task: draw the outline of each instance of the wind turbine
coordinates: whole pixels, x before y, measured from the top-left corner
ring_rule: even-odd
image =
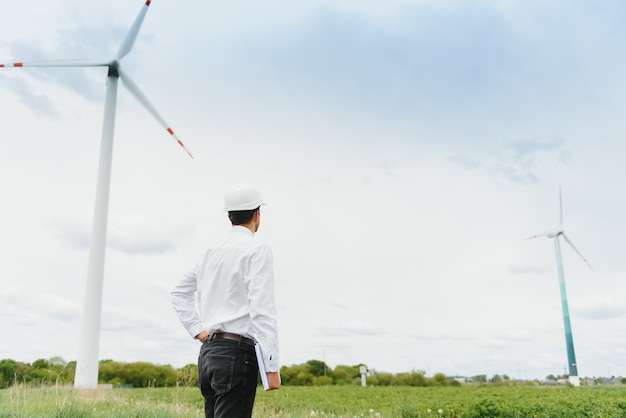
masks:
[[[563,224],[562,195],[559,187],[559,229],[555,231],[538,234],[525,239],[532,239],[540,237],[554,238],[554,243],[561,298],[565,335],[568,360],[569,382],[574,386],[580,386],[580,380],[578,374],[577,365],[575,355],[573,339],[567,297],[564,277],[564,273],[561,252],[560,241],[559,239],[561,236],[593,271],[593,269],[586,259],[567,237],[564,232]]]
[[[0,64],[0,68],[13,67],[107,67],[108,73],[99,162],[89,258],[79,345],[74,386],[78,388],[96,388],[98,381],[98,357],[101,321],[103,283],[108,213],[110,184],[118,79],[121,79],[127,89],[157,120],[188,154],[193,159],[192,155],[139,88],[120,67],[120,61],[131,51],[151,3],[151,0],[146,0],[113,59],[108,61],[74,60],[67,60],[36,62],[17,62],[9,64]]]

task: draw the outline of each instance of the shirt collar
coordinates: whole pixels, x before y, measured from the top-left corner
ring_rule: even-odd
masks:
[[[251,236],[254,236],[253,232],[246,227],[239,225],[234,225],[231,230],[231,232],[239,232],[246,233]]]

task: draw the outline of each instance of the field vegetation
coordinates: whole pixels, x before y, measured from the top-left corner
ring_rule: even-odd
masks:
[[[473,376],[470,384],[460,382],[441,373],[428,377],[421,371],[393,374],[369,370],[366,387],[361,386],[360,365],[329,368],[323,361],[311,360],[304,364],[281,367],[283,386],[279,391],[268,392],[258,389],[254,417],[438,417],[526,417],[549,418],[556,417],[626,417],[626,385],[598,386],[573,387],[565,385],[549,387],[533,382],[517,382],[506,376]],[[79,417],[83,418],[112,417],[202,417],[202,398],[197,387],[197,367],[192,364],[176,369],[168,365],[156,365],[144,362],[124,363],[106,360],[100,362],[99,374],[100,388],[96,390],[76,390],[72,388],[75,363],[68,363],[57,357],[28,364],[9,360],[0,360],[0,418]]]
[[[459,417],[469,418],[506,417],[568,418],[577,417],[617,418],[626,416],[626,387],[545,387],[488,385],[451,387],[365,387],[344,385],[340,386],[286,386],[275,392],[258,391],[253,417],[373,417],[426,417],[430,418]],[[75,390],[70,387],[47,387],[35,388],[22,385],[15,385],[0,392],[0,417],[13,418],[66,417],[70,418],[123,417],[133,418],[148,417],[202,417],[202,400],[197,388],[183,387],[163,388]]]

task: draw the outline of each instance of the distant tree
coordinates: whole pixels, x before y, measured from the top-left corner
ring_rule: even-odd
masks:
[[[499,374],[495,374],[490,380],[490,382],[495,383],[499,383],[503,380],[502,379]]]
[[[284,385],[295,385],[295,377],[296,373],[294,373],[294,365],[290,366],[283,365],[280,369],[281,383]]]
[[[310,370],[314,377],[315,376],[326,376],[327,374],[328,368],[326,364],[322,361],[318,360],[310,360],[305,363],[311,366],[311,370]]]
[[[394,375],[390,373],[381,373],[373,371],[371,375],[367,377],[367,384],[377,386],[391,386],[394,382]]]
[[[413,371],[409,373],[399,373],[395,375],[394,381],[394,385],[403,386],[427,387],[433,383],[428,381],[424,375],[424,373],[420,371]]]
[[[37,359],[31,364],[19,362],[9,359],[0,360],[0,389],[6,388],[16,383],[30,383],[38,385],[45,384],[54,384],[58,383],[65,384],[72,382],[74,378],[74,368],[69,365],[60,357],[54,357],[50,360],[42,359]]]
[[[358,366],[337,365],[333,370],[332,375],[334,383],[340,385],[350,385],[355,383],[355,379],[360,377],[360,370]]]
[[[433,381],[435,384],[436,385],[441,386],[445,386],[448,384],[448,380],[444,373],[436,373],[433,377]]]
[[[63,373],[63,367],[56,365],[51,365],[49,361],[44,359],[38,359],[33,362],[26,376],[25,381],[37,384],[49,384],[56,383],[60,378]]]
[[[302,364],[298,365],[286,366],[281,367],[280,373],[283,384],[287,385],[306,386],[312,385],[314,376],[311,370],[311,366],[308,364]]]
[[[55,356],[48,359],[48,362],[49,366],[59,366],[63,368],[67,366],[68,363],[61,357],[59,356]]]
[[[314,377],[311,371],[310,366],[306,365],[302,365],[296,368],[296,372],[297,371],[295,383],[298,385],[305,386],[311,385]]]
[[[186,387],[192,387],[197,386],[198,382],[198,368],[196,364],[191,363],[184,366],[177,371],[177,383],[179,383]]]
[[[47,360],[43,359],[37,359],[39,360],[35,360],[32,364],[32,367],[35,369],[47,369],[49,366],[49,364]]]
[[[99,382],[112,384],[117,386],[122,385],[130,385],[133,387],[171,387],[176,385],[177,379],[177,372],[169,365],[157,365],[147,362],[120,363],[112,360],[104,360],[100,362],[99,373]]]
[[[69,384],[73,382],[75,373],[75,365],[72,365],[59,356],[55,356],[48,359],[48,369],[56,374],[55,381],[54,383],[65,384]]]
[[[122,385],[127,384],[127,371],[122,363],[117,362],[109,359],[99,361],[98,378],[99,383],[106,383],[118,386]]]
[[[472,377],[473,381],[478,382],[487,382],[487,375],[481,374],[482,375],[477,375]]]
[[[30,368],[28,364],[15,361],[11,359],[4,359],[0,361],[0,389],[8,388],[16,382],[24,382]]]
[[[128,369],[127,382],[133,385],[133,387],[163,387],[174,386],[176,382],[176,374],[172,367],[168,365],[156,365],[146,362],[135,362],[124,365]]]

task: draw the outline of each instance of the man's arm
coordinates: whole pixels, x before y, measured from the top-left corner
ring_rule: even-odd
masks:
[[[275,373],[274,382],[275,389],[280,386],[280,380],[278,374],[280,368],[276,313],[274,293],[273,256],[270,247],[263,242],[252,255],[248,271],[244,281],[247,288],[250,307],[250,318],[252,322],[254,337],[260,344],[263,352],[266,370]]]
[[[170,299],[180,321],[184,327],[192,337],[197,338],[203,330],[202,322],[196,310],[196,306],[195,299],[197,288],[196,276],[194,271],[182,275],[170,293]]]

